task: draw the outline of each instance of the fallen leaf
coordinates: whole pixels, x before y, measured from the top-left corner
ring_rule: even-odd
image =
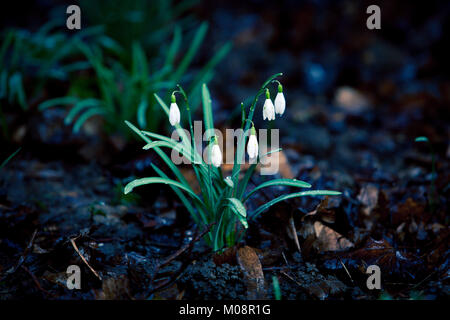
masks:
[[[428,216],[424,214],[425,209],[425,205],[421,204],[417,202],[411,198],[407,198],[405,202],[399,205],[397,212],[393,214],[392,221],[395,226],[405,221],[409,221],[409,220],[414,218],[419,221],[427,220]]]
[[[358,196],[357,197],[358,200],[364,205],[363,212],[366,216],[369,216],[372,211],[376,206],[378,201],[379,191],[378,187],[372,184],[368,184],[363,187],[362,187]]]
[[[350,241],[337,232],[325,225],[320,221],[316,221],[314,224],[314,229],[316,240],[314,244],[317,249],[321,252],[330,251],[338,251],[345,250],[354,246],[354,244]]]
[[[325,197],[319,204],[314,211],[308,212],[305,216],[301,217],[303,222],[307,217],[314,217],[314,219],[320,220],[327,223],[334,223],[335,221],[335,212],[329,208],[329,198],[330,197],[326,196]]]
[[[261,264],[257,254],[250,246],[245,246],[237,250],[237,259],[242,271],[243,271],[247,284],[247,294],[248,298],[252,300],[259,299],[263,299],[265,295],[265,291],[264,276]]]
[[[410,279],[415,279],[419,272],[421,271],[423,263],[420,259],[409,253],[397,250],[388,243],[385,239],[381,240],[376,240],[369,238],[364,247],[349,254],[349,257],[358,259],[363,261],[365,265],[370,265],[374,264],[379,266],[384,274],[395,274],[403,278],[406,276]]]
[[[124,275],[118,275],[120,276],[107,278],[103,280],[102,285],[102,291],[96,291],[96,300],[119,300],[130,299],[131,295],[130,296],[129,282],[128,278]]]

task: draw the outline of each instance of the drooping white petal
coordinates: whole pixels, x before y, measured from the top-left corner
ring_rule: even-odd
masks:
[[[169,115],[169,120],[171,125],[174,126],[180,123],[180,112],[178,107],[176,103],[172,102],[170,106]]]
[[[284,96],[282,92],[278,92],[275,99],[275,111],[276,113],[281,115],[284,113],[286,104]]]
[[[275,120],[275,108],[271,100],[272,99],[266,99],[263,108],[263,119],[264,121],[267,117],[267,120]]]
[[[222,154],[219,145],[215,144],[214,144],[211,151],[211,163],[216,167],[220,167],[220,166],[222,162]]]
[[[250,135],[249,140],[247,146],[247,152],[249,156],[250,159],[253,159],[257,157],[258,153],[258,143],[256,135],[252,135],[254,134]]]

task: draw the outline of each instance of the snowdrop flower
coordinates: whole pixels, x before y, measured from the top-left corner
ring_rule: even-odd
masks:
[[[275,120],[275,108],[270,98],[270,93],[268,89],[266,89],[266,99],[264,103],[263,110],[263,120]]]
[[[212,143],[214,143],[213,144],[211,152],[211,163],[216,167],[220,167],[220,166],[222,162],[222,154],[216,138],[215,136]]]
[[[275,99],[275,110],[276,114],[282,115],[284,113],[286,104],[285,99],[283,93],[283,88],[281,84],[279,84],[278,87],[278,92]]]
[[[171,125],[174,126],[180,123],[180,111],[176,102],[176,99],[174,94],[172,94],[171,99],[171,103],[169,113],[169,120]]]
[[[258,153],[258,143],[256,135],[256,131],[254,126],[252,126],[249,139],[247,146],[247,152],[248,154],[250,159],[253,159],[257,157]]]

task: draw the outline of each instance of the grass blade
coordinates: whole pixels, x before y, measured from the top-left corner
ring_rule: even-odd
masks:
[[[148,107],[148,102],[146,98],[145,98],[143,99],[142,99],[138,107],[137,114],[137,121],[140,127],[146,127],[147,123],[146,118],[146,114]]]
[[[172,79],[177,82],[178,82],[181,77],[186,71],[192,61],[200,46],[206,34],[208,27],[208,23],[203,22],[198,29],[186,54],[180,63],[177,69],[174,73]]]
[[[276,179],[262,183],[255,188],[250,192],[249,192],[243,200],[243,202],[244,202],[256,192],[263,188],[273,186],[288,186],[302,188],[309,188],[312,186],[308,183],[300,180],[292,179]]]
[[[16,155],[21,149],[21,147],[19,148],[13,153],[4,160],[0,165],[0,169],[1,169]]]
[[[193,198],[202,203],[201,199],[197,196],[191,188],[186,186],[181,183],[177,181],[165,178],[153,177],[146,177],[148,178],[143,178],[134,180],[127,184],[124,189],[124,193],[127,194],[129,193],[136,187],[149,184],[164,184],[176,187],[186,192]]]
[[[84,123],[91,117],[97,115],[101,115],[105,114],[105,110],[104,109],[100,107],[95,107],[97,108],[92,108],[88,110],[79,117],[74,124],[73,128],[73,132],[76,133],[78,133]]]
[[[289,194],[280,196],[266,203],[258,208],[252,213],[251,217],[252,219],[256,217],[261,213],[273,205],[279,202],[293,198],[297,197],[308,196],[324,196],[328,195],[331,196],[335,195],[339,195],[342,193],[341,192],[326,190],[309,190],[311,191],[306,191],[294,193]]]
[[[48,108],[61,105],[68,105],[77,103],[80,100],[76,97],[67,96],[65,97],[61,97],[48,100],[45,101],[41,103],[38,107],[39,110],[41,111]]]
[[[85,108],[96,107],[100,107],[101,103],[101,101],[92,98],[88,98],[81,101],[77,102],[67,115],[64,120],[64,123],[67,125],[73,122],[74,119],[77,115],[80,112]]]

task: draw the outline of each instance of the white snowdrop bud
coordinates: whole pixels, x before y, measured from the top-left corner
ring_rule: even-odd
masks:
[[[220,166],[222,162],[222,154],[219,146],[216,137],[214,137],[213,146],[212,145],[211,156],[211,163],[216,167],[220,167]]]
[[[247,146],[247,152],[249,156],[250,159],[253,159],[257,157],[258,153],[258,143],[256,135],[256,131],[254,127],[255,126],[252,126],[249,139]]]
[[[284,113],[286,104],[285,99],[283,92],[283,88],[281,84],[279,84],[278,87],[278,92],[275,99],[275,110],[276,114],[282,115]]]
[[[268,89],[266,89],[266,99],[263,106],[263,120],[275,120],[275,108],[270,98],[270,93]]]
[[[180,111],[176,102],[176,99],[174,94],[172,94],[171,99],[171,103],[169,113],[169,121],[172,126],[176,126],[175,125],[180,123]]]

